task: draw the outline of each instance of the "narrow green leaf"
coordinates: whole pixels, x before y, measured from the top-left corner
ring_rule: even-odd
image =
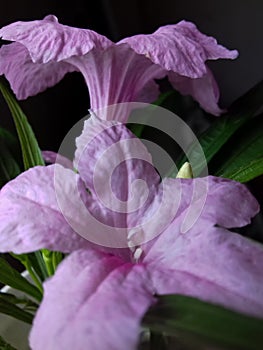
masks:
[[[39,301],[41,300],[42,296],[39,290],[33,285],[20,275],[20,273],[14,269],[8,264],[6,260],[0,257],[0,281],[4,284],[21,291],[33,297]]]
[[[168,350],[167,344],[164,337],[161,333],[157,333],[152,331],[150,335],[150,349],[148,350]]]
[[[13,317],[17,319],[27,323],[32,324],[33,318],[33,314],[32,314],[21,309],[15,305],[7,301],[0,298],[0,313],[2,313]]]
[[[25,169],[29,169],[31,167],[38,165],[45,165],[36,139],[33,130],[28,122],[26,117],[22,110],[18,104],[13,94],[10,90],[6,85],[6,84],[1,77],[0,84],[0,89],[8,105],[13,117],[20,142],[23,156],[24,165]]]
[[[0,188],[6,183],[10,180],[16,177],[20,172],[20,168],[18,164],[15,156],[13,153],[15,145],[15,139],[12,134],[2,128],[0,128]]]
[[[191,159],[191,165],[196,175],[200,174],[206,165],[238,129],[249,119],[255,115],[255,114],[263,104],[263,81],[262,81],[234,103],[227,114],[217,119],[199,138],[199,142],[205,155],[206,163],[202,162],[202,155],[199,154],[198,149],[195,144],[192,145],[186,155],[184,155],[177,161],[177,167],[181,167],[188,159]],[[172,177],[176,176],[177,171],[172,171],[168,176]]]
[[[9,344],[0,336],[0,349],[3,350],[16,350],[14,347]]]
[[[44,273],[46,272],[46,268],[45,271],[41,271],[43,270],[39,265],[39,264],[38,260],[36,256],[36,252],[34,253],[28,253],[26,254],[27,258],[28,259],[30,264],[33,268],[37,275],[40,281],[43,282],[47,276],[42,273]],[[16,255],[12,254],[16,259],[20,260],[20,255]],[[41,257],[41,258],[43,262],[42,255]],[[40,255],[42,254],[39,251]]]
[[[6,82],[3,77],[0,77],[0,89],[8,105],[14,120],[22,151],[24,166],[25,170],[38,165],[45,165],[42,155],[33,131],[25,115],[19,105],[13,93],[7,86]],[[40,268],[44,276],[48,276],[46,269],[45,264],[42,257],[41,252],[35,252],[36,259],[39,266],[35,268],[36,271]]]
[[[25,297],[20,298],[12,294],[8,293],[0,292],[0,301],[1,299],[4,303],[5,301],[7,302],[21,307],[23,310],[27,311],[36,311],[39,306],[38,304],[29,299]]]
[[[218,346],[222,349],[251,350],[261,350],[263,343],[263,319],[254,318],[225,309],[219,306],[203,302],[197,299],[180,295],[158,296],[159,302],[148,311],[143,320],[143,326],[149,327],[151,330],[165,334],[169,336],[175,336],[180,342],[194,345],[193,349],[197,349],[199,345],[203,345],[202,349],[209,346]]]
[[[35,271],[40,270],[42,275],[44,278],[45,279],[49,277],[48,271],[43,258],[42,253],[41,251],[36,251],[38,252],[34,252],[35,258],[36,256],[36,260],[38,264],[38,265],[36,268],[35,265],[31,265],[34,267]],[[31,261],[32,263],[32,260]]]
[[[233,164],[237,167],[234,170],[231,166],[231,169],[227,169],[224,173],[219,171],[217,176],[220,176],[226,178],[232,179],[239,182],[244,183],[249,181],[263,174],[263,157],[260,157],[262,158],[252,160],[246,164],[244,165],[240,165],[239,168],[237,163]]]
[[[0,128],[0,137],[3,141],[4,140],[5,145],[9,150],[12,155],[17,161],[19,164],[20,162],[20,158],[21,152],[18,140],[12,133],[5,129],[1,127]]]
[[[12,156],[10,152],[3,144],[0,139],[0,188],[4,185],[9,181],[14,178],[21,172],[19,167],[17,163],[13,157]]]
[[[261,115],[247,123],[237,134],[235,138],[225,145],[214,161],[214,167],[217,165],[217,169],[214,173],[219,176],[232,179],[241,182],[246,182],[254,178],[263,174],[263,115]]]

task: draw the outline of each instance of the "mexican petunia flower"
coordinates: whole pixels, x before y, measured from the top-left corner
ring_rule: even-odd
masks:
[[[18,98],[23,99],[36,94],[57,83],[69,72],[78,71],[82,73],[89,89],[92,111],[114,104],[125,102],[153,102],[157,97],[159,92],[158,87],[154,80],[168,76],[174,88],[187,95],[191,95],[207,112],[218,115],[222,112],[218,106],[219,91],[213,75],[206,64],[206,60],[216,60],[220,58],[233,59],[237,57],[237,50],[230,51],[218,44],[215,39],[202,34],[192,22],[183,21],[174,25],[168,25],[161,27],[153,34],[132,36],[115,43],[103,36],[91,30],[75,28],[60,24],[55,16],[50,15],[41,20],[26,22],[16,22],[0,29],[0,36],[15,43],[3,46],[0,50],[0,74],[5,74]],[[120,121],[125,122],[127,117],[124,113],[118,116]]]
[[[42,248],[70,253],[59,266],[54,276],[44,283],[44,298],[36,315],[30,336],[30,344],[33,350],[70,349],[101,349],[135,350],[139,340],[140,321],[150,305],[155,304],[155,294],[178,293],[195,297],[255,316],[263,316],[263,276],[262,272],[263,250],[261,245],[227,229],[246,225],[259,210],[257,202],[244,185],[230,180],[213,177],[190,179],[165,179],[161,181],[151,162],[151,158],[141,141],[133,136],[124,125],[112,121],[102,122],[93,115],[78,141],[75,163],[79,174],[56,163],[46,167],[38,166],[23,173],[6,185],[0,192],[0,252],[26,253]],[[190,213],[200,212],[187,230],[182,230],[186,218],[191,219]],[[83,139],[87,142],[84,148]]]

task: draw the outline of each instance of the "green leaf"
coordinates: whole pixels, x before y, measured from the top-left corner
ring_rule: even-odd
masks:
[[[191,165],[196,176],[200,175],[202,171],[206,166],[206,165],[238,129],[249,119],[255,115],[255,114],[263,104],[263,81],[262,81],[234,103],[230,108],[227,114],[217,119],[199,138],[199,142],[205,155],[206,162],[204,163],[202,155],[198,152],[198,148],[194,143],[190,148],[186,155],[183,155],[178,161],[176,166],[180,168],[188,159],[191,159]],[[178,171],[173,171],[167,176],[175,177]]]
[[[6,146],[9,150],[12,155],[18,162],[19,163],[20,161],[20,157],[17,155],[20,155],[21,151],[20,149],[18,140],[12,133],[5,129],[1,127],[0,128],[0,137],[4,142]]]
[[[9,344],[0,336],[0,350],[16,350],[14,347]]]
[[[0,188],[4,185],[9,181],[14,178],[21,172],[19,167],[17,163],[9,151],[3,144],[0,139]]]
[[[22,151],[23,159],[24,166],[25,170],[38,165],[45,165],[42,155],[33,131],[25,115],[19,105],[13,93],[7,86],[6,80],[2,77],[0,77],[0,89],[8,105],[14,120]],[[42,257],[41,252],[34,252],[39,266],[35,266],[36,272],[40,268],[44,276],[48,276],[46,269],[45,264]]]
[[[5,301],[18,306],[19,305],[23,310],[28,311],[35,311],[38,309],[39,305],[31,300],[25,297],[20,298],[12,294],[3,292],[0,292],[0,300]]]
[[[17,148],[16,140],[14,136],[3,128],[0,128],[0,187],[1,187],[10,180],[16,177],[20,172],[20,168],[16,159],[16,154]]]
[[[28,260],[30,264],[33,268],[39,278],[40,281],[42,282],[48,277],[46,273],[46,267],[45,269],[39,265],[39,261],[40,259],[37,259],[36,255],[36,251],[35,253],[27,253],[26,255]],[[18,255],[12,254],[12,256],[19,260],[23,263],[21,259],[20,258],[21,255]],[[41,263],[43,260],[42,255],[39,257],[41,258]],[[40,254],[42,253],[40,252],[39,252]],[[44,262],[43,263],[44,265]]]
[[[28,122],[26,117],[15,98],[13,94],[7,86],[2,77],[0,83],[0,89],[8,105],[14,120],[16,127],[21,146],[23,158],[24,165],[25,169],[29,169],[31,167],[38,165],[43,165],[45,164],[42,157],[38,144],[33,131],[29,123]]]
[[[17,319],[27,323],[32,324],[33,319],[34,315],[21,309],[15,305],[6,300],[3,300],[1,297],[0,299],[0,313],[2,313],[13,317]]]
[[[190,349],[203,349],[209,346],[219,346],[220,349],[253,350],[261,350],[263,342],[263,319],[259,319],[251,317],[231,311],[216,305],[203,302],[197,299],[180,295],[167,295],[158,297],[158,303],[148,311],[143,320],[143,326],[148,327],[152,330],[157,332],[161,332],[168,336],[174,336],[183,344],[190,345]]]
[[[150,342],[149,347],[150,345],[150,350],[157,350],[155,349],[162,350],[167,350],[168,348],[167,344],[165,340],[165,338],[161,333],[157,333],[152,331],[150,335]]]
[[[263,174],[263,115],[260,115],[247,123],[237,134],[235,138],[224,146],[221,153],[215,158],[214,162],[217,167],[215,175],[235,180],[241,182],[246,182],[254,178]]]
[[[21,276],[19,272],[14,269],[8,264],[6,260],[1,257],[0,258],[0,281],[4,284],[21,291],[33,297],[37,300],[40,301],[42,297],[42,296],[39,290],[22,276]]]
[[[173,107],[175,101],[176,101],[181,98],[179,97],[181,96],[177,91],[173,90],[169,90],[169,91],[161,93],[158,98],[154,103],[153,101],[153,105],[158,106],[165,106],[170,105],[168,106]],[[171,103],[172,100],[172,105]]]

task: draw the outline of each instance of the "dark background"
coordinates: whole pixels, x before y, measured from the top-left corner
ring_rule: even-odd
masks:
[[[262,76],[263,51],[262,46],[263,22],[263,2],[259,0],[223,0],[219,1],[199,0],[135,0],[128,2],[117,0],[75,0],[71,2],[57,1],[10,0],[5,2],[2,0],[0,18],[1,27],[14,21],[40,19],[49,14],[55,14],[61,23],[73,26],[93,29],[107,36],[113,40],[118,40],[124,37],[139,33],[151,33],[161,25],[178,22],[183,19],[193,21],[201,31],[217,38],[220,43],[231,49],[235,48],[239,50],[240,56],[236,61],[222,61],[212,62],[211,66],[221,89],[221,105],[226,106],[260,80]],[[86,115],[89,105],[88,92],[81,74],[74,73],[65,77],[63,81],[56,86],[36,96],[23,101],[22,106],[32,124],[42,149],[48,149],[57,150],[65,134],[76,121]],[[12,127],[12,122],[7,109],[2,99],[0,99],[0,117],[2,126]]]

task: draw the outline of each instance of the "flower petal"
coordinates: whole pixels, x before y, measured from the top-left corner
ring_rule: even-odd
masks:
[[[218,45],[216,40],[201,33],[192,22],[182,21],[174,25],[168,25],[161,27],[155,32],[149,35],[137,35],[121,40],[118,44],[127,43],[136,52],[149,58],[156,64],[169,71],[173,71],[181,75],[192,78],[198,78],[203,76],[207,72],[207,68],[205,64],[205,60],[215,60],[221,58],[228,58],[233,59],[237,57],[237,50],[230,51],[220,45]]]
[[[60,81],[67,72],[79,71],[83,74],[89,88],[92,109],[104,107],[116,103],[127,102],[141,100],[140,93],[143,88],[143,101],[152,102],[158,95],[158,87],[152,80],[161,76],[160,68],[156,66],[147,58],[137,54],[125,44],[116,46],[107,38],[89,30],[74,28],[60,24],[54,16],[47,16],[44,20],[28,22],[16,22],[1,29],[0,34],[4,39],[15,41],[16,43],[4,46],[0,51],[2,62],[0,66],[0,73],[5,74],[18,98],[23,99],[42,91]],[[128,120],[124,114],[119,116],[120,120]]]
[[[0,29],[0,35],[3,39],[17,42],[23,45],[28,51],[31,58],[34,63],[47,63],[53,61],[59,62],[73,56],[83,56],[94,48],[98,48],[105,49],[113,44],[109,39],[91,30],[75,28],[60,24],[55,16],[49,15],[42,20],[38,20],[26,22],[15,22]]]
[[[23,173],[3,187],[0,193],[0,252],[7,252],[22,253],[31,252],[43,248],[65,252],[70,252],[79,248],[92,246],[91,244],[76,233],[74,231],[67,222],[62,213],[58,205],[54,185],[54,177],[55,165],[45,167],[35,167]],[[72,204],[69,200],[72,196],[73,183],[78,181],[78,176],[72,171],[65,169],[58,165],[63,173],[63,178],[61,182],[62,190],[68,198],[68,207],[76,216],[78,213],[78,208],[74,209]]]
[[[174,244],[176,245],[176,240],[182,237],[191,238],[193,234],[190,232],[196,232],[201,235],[203,228],[207,229],[219,226],[226,228],[233,228],[245,226],[251,222],[251,218],[255,216],[259,210],[259,204],[245,186],[235,181],[211,176],[207,177],[191,179],[167,179],[166,182],[170,193],[174,193],[176,197],[175,204],[179,199],[178,208],[175,218],[167,229],[158,237],[143,248],[146,254],[146,261],[157,259],[165,254],[166,250]]]
[[[256,316],[263,317],[263,277],[262,273],[263,255],[263,246],[258,243],[245,238],[238,234],[226,230],[222,228],[212,227],[207,228],[205,222],[184,235],[178,235],[175,224],[170,232],[170,237],[175,236],[175,240],[171,238],[169,244],[167,240],[162,253],[159,248],[159,255],[155,254],[155,260],[151,260],[148,267],[151,272],[154,285],[159,294],[177,293],[197,297],[205,301],[213,302],[240,312]]]
[[[160,182],[160,178],[153,166],[150,155],[141,141],[137,138],[123,125],[116,122],[98,120],[93,114],[85,123],[83,133],[77,140],[77,149],[75,161],[75,166],[91,192],[94,200],[97,204],[91,208],[89,202],[85,202],[88,209],[102,224],[111,226],[113,231],[123,229],[119,244],[122,240],[122,247],[135,247],[159,234],[170,222],[174,217],[177,208],[166,184]]]
[[[144,267],[140,265],[125,264],[122,260],[113,256],[90,251],[81,250],[71,254],[59,267],[54,277],[44,284],[44,298],[35,318],[30,337],[30,345],[34,350],[69,349],[74,349],[78,350],[87,348],[95,350],[109,349],[120,350],[135,350],[139,339],[140,321],[147,309],[154,301],[152,288]]]
[[[27,49],[22,45],[18,43],[11,43],[13,44],[2,46],[0,49],[0,75],[4,74],[9,81],[12,88],[18,99],[25,99],[30,96],[34,95],[45,90],[46,88],[51,87],[58,83],[65,75],[66,73],[75,71],[76,68],[65,62],[50,62],[45,64],[33,63]]]
[[[160,93],[159,85],[153,80],[150,80],[141,90],[137,95],[136,102],[149,103],[154,101],[157,100],[158,97]],[[156,79],[161,78],[161,73],[160,75],[155,77]]]
[[[26,22],[16,22],[0,29],[0,36],[6,40],[16,41],[12,44],[3,46],[0,50],[0,74],[5,74],[10,83],[13,90],[19,99],[25,99],[29,96],[35,95],[56,84],[63,78],[66,73],[76,71],[76,67],[64,61],[73,56],[83,56],[94,48],[103,49],[114,44],[105,37],[90,30],[81,29],[70,27],[60,24],[55,16],[48,16],[41,20]]]
[[[90,94],[91,107],[95,113],[97,109],[124,102],[137,102],[142,101],[141,94],[144,94],[143,98],[144,102],[153,102],[158,95],[158,86],[154,83],[153,79],[161,78],[165,75],[162,69],[154,64],[147,58],[137,54],[126,44],[122,44],[117,46],[116,45],[103,50],[95,49],[82,57],[73,57],[67,60],[82,73],[86,81]],[[113,119],[123,122],[127,122],[128,114],[121,110],[121,114],[117,108]]]
[[[137,210],[145,202],[146,207],[150,204],[156,192],[160,179],[152,164],[151,156],[141,141],[134,136],[124,125],[114,122],[100,120],[93,116],[86,121],[82,135],[77,140],[77,147],[75,165],[86,184],[89,189],[101,204],[102,207],[108,208],[113,216],[116,211],[117,222],[123,227],[127,227],[127,215],[133,215],[140,216]]]
[[[189,180],[181,179],[182,193],[180,206],[176,217],[167,229],[149,244],[141,247],[145,255],[143,262],[148,265],[149,270],[153,272],[152,276],[158,293],[181,293],[197,297],[241,311],[257,315],[263,315],[263,304],[262,299],[263,287],[263,276],[260,271],[263,261],[263,246],[225,229],[222,227],[240,227],[250,222],[251,217],[258,212],[258,204],[246,187],[233,181],[212,177]],[[205,202],[202,210],[202,191],[204,191]],[[176,193],[177,181],[175,179],[173,193]],[[205,181],[207,181],[207,193],[205,193]],[[185,224],[190,222],[189,226],[185,229]],[[193,191],[197,192],[193,197]]]
[[[192,96],[194,100],[196,100],[205,111],[212,114],[217,116],[222,114],[223,110],[218,107],[219,93],[219,89],[217,84],[211,71],[207,67],[207,73],[200,78],[192,79],[188,77],[181,76],[173,72],[169,72],[168,76],[170,81],[174,88],[184,95],[188,95]]]
[[[73,165],[72,161],[65,157],[55,152],[51,151],[42,151],[42,155],[45,162],[51,164],[52,164],[56,163],[61,165],[66,168],[73,170]]]

